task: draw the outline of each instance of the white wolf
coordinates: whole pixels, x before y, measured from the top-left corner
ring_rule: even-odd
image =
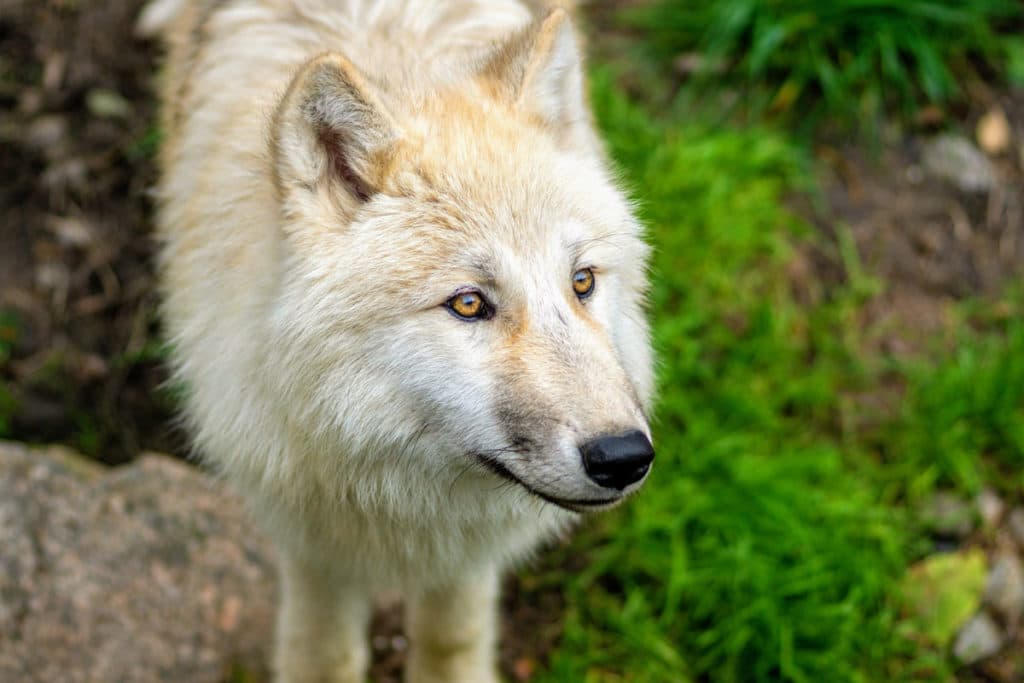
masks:
[[[369,661],[365,633],[375,594],[403,592],[412,647],[405,677],[412,682],[495,682],[496,603],[500,573],[584,512],[611,507],[639,487],[653,461],[647,418],[652,392],[652,363],[644,310],[647,250],[628,203],[611,177],[586,106],[579,47],[566,10],[508,0],[155,0],[141,17],[140,30],[163,37],[170,49],[165,77],[159,220],[166,327],[173,344],[176,373],[188,387],[187,411],[201,454],[244,493],[280,549],[283,589],[275,668],[282,683],[362,681]]]

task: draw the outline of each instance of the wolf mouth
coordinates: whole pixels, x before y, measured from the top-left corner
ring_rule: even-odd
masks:
[[[583,513],[612,505],[620,501],[623,497],[619,496],[603,499],[594,499],[572,500],[555,497],[538,490],[517,477],[506,467],[492,457],[482,453],[474,453],[475,458],[490,471],[500,477],[518,485],[531,494],[547,502],[572,512]]]

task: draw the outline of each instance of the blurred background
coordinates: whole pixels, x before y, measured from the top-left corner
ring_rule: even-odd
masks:
[[[593,0],[580,8],[591,60],[591,98],[609,150],[637,201],[654,247],[651,314],[660,363],[655,439],[659,460],[643,493],[616,512],[594,519],[508,583],[503,664],[510,681],[613,683],[954,681],[1010,683],[1024,678],[1024,287],[1024,4],[1018,0]],[[155,122],[156,47],[131,37],[141,0],[0,0],[0,438],[32,444],[59,443],[104,466],[129,463],[143,451],[185,454],[186,439],[172,426],[177,392],[166,381],[154,283],[151,190],[161,132]],[[375,681],[394,680],[405,648],[394,613],[384,613],[374,626]],[[261,681],[260,670],[233,663],[222,680]]]

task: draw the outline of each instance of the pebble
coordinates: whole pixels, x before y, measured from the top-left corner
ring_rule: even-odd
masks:
[[[1007,521],[1007,526],[1016,543],[1022,548],[1024,548],[1024,508],[1020,507],[1015,507],[1009,514]]]
[[[941,491],[936,493],[922,511],[922,520],[932,531],[940,535],[961,538],[968,536],[973,530],[975,512],[973,507],[965,500],[951,493]]]
[[[123,119],[131,115],[132,111],[132,106],[120,93],[110,90],[97,88],[89,91],[86,96],[86,104],[90,113],[98,118]]]
[[[68,125],[66,119],[62,116],[56,114],[41,116],[33,120],[27,131],[26,138],[29,145],[36,149],[43,150],[53,147],[66,139],[68,131]]]
[[[986,487],[980,493],[977,497],[975,502],[980,516],[984,526],[990,528],[996,526],[1002,517],[1005,510],[1005,505],[1000,497],[993,489]]]
[[[986,583],[984,600],[1011,628],[1016,626],[1024,610],[1024,569],[1019,558],[1016,553],[1003,551],[997,554],[993,561]]]
[[[994,107],[981,117],[976,127],[976,137],[981,148],[987,153],[991,155],[1001,154],[1009,148],[1011,140],[1011,129],[1005,113],[1000,107]]]
[[[957,637],[953,651],[957,659],[966,664],[972,664],[988,657],[999,651],[1003,644],[1003,637],[996,623],[988,614],[981,612],[969,621],[961,630]]]
[[[927,140],[922,150],[922,165],[927,175],[952,183],[964,193],[986,193],[996,185],[996,174],[989,158],[970,141],[965,137],[946,134]]]

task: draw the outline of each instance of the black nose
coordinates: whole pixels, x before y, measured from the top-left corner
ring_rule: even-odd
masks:
[[[652,463],[655,454],[651,443],[643,433],[636,429],[617,436],[603,436],[583,444],[580,448],[586,472],[592,480],[604,487],[621,490],[643,478]]]

